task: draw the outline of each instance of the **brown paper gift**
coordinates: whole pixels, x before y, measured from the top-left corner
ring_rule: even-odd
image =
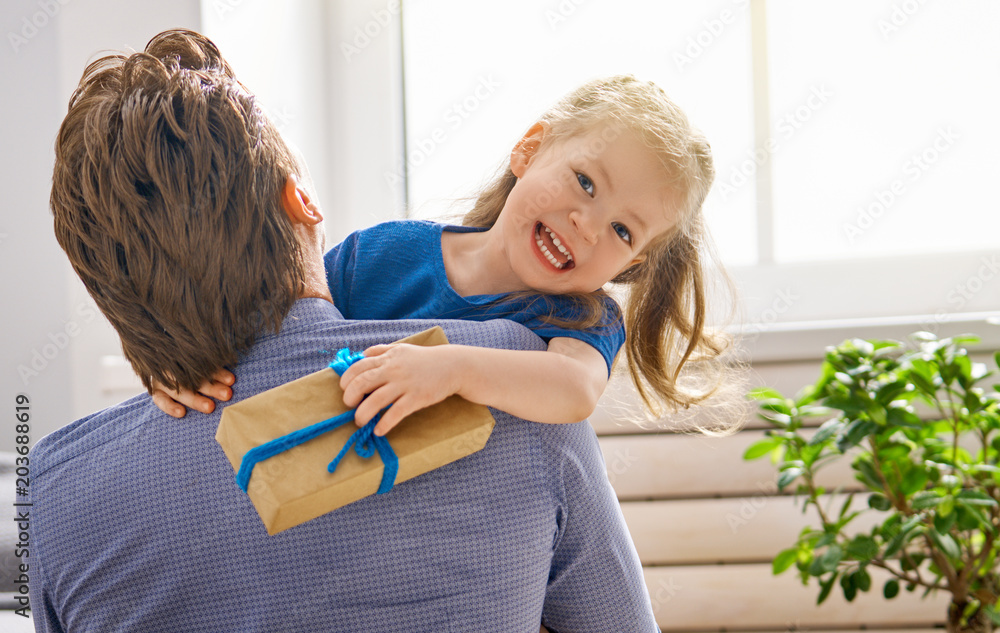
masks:
[[[349,423],[255,465],[247,492],[270,536],[375,493],[381,483],[383,464],[378,454],[370,458],[361,458],[353,449],[347,452],[333,473],[327,473],[327,467],[357,429],[356,424]],[[239,468],[244,454],[251,448],[346,411],[337,373],[327,368],[226,407],[215,436],[236,472]],[[412,414],[385,436],[399,459],[397,484],[464,457],[483,448],[492,431],[494,420],[487,407],[471,403],[457,396],[452,396],[437,404]],[[421,345],[445,344],[448,340],[439,326],[399,341]]]

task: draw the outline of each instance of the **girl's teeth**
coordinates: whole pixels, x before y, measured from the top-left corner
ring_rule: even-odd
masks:
[[[544,227],[546,231],[549,235],[553,242],[553,243],[563,255],[567,257],[568,261],[573,261],[573,257],[569,252],[562,244],[558,237],[547,227]]]
[[[573,262],[573,258],[565,247],[561,243],[548,227],[542,226],[548,234],[554,245],[568,260],[564,263],[560,262],[551,252],[541,237],[539,233],[536,233],[536,243],[540,251],[553,266],[559,269],[563,269]]]

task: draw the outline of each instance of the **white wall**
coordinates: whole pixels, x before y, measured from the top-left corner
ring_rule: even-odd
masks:
[[[3,298],[3,374],[1,402],[13,413],[15,395],[22,392],[31,398],[32,441],[100,405],[96,368],[80,359],[98,350],[118,348],[117,337],[89,301],[53,237],[48,202],[55,136],[70,96],[88,60],[101,49],[130,47],[141,49],[154,33],[174,25],[200,28],[200,10],[197,0],[181,0],[170,3],[130,3],[108,0],[7,0],[0,11],[0,28],[5,38],[0,50],[0,83],[3,87],[0,118],[3,133],[2,174],[5,196],[0,223],[0,264]],[[14,447],[12,423],[0,427],[0,450]]]
[[[0,47],[0,127],[3,151],[0,155],[0,184],[5,197],[0,208],[0,285],[2,292],[2,325],[0,399],[6,413],[13,413],[15,394],[29,394],[36,428],[41,429],[45,419],[69,417],[69,394],[64,392],[70,374],[67,352],[56,350],[51,359],[40,358],[35,363],[39,373],[22,380],[17,371],[18,364],[31,365],[33,351],[40,354],[52,334],[58,337],[68,312],[66,267],[52,234],[47,205],[53,138],[59,119],[58,92],[57,28],[50,24],[42,28],[21,22],[39,8],[33,1],[13,0],[4,4],[0,23],[4,39]],[[13,443],[12,415],[7,414],[0,430],[0,449],[11,450]],[[22,27],[31,38],[20,42]],[[14,45],[9,39],[12,33],[16,36]]]

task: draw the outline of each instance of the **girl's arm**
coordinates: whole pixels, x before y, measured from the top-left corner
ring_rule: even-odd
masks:
[[[580,421],[592,414],[607,383],[607,366],[601,353],[585,342],[567,337],[551,339],[547,351],[501,350],[458,345],[445,345],[426,347],[403,344],[375,346],[364,351],[366,358],[353,364],[341,378],[345,405],[358,408],[354,419],[361,427],[384,407],[393,404],[376,426],[375,433],[382,436],[409,414],[438,402],[453,394],[457,394],[472,402],[493,407],[528,420],[545,423],[571,423]]]

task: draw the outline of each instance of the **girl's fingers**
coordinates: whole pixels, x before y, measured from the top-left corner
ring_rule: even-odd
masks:
[[[157,389],[151,396],[153,403],[161,410],[172,417],[179,418],[183,418],[186,412],[186,408],[180,405],[171,397],[161,390]]]
[[[176,395],[174,399],[181,404],[185,405],[189,408],[196,410],[203,413],[213,413],[216,404],[209,398],[190,392],[181,392]]]
[[[210,398],[214,398],[223,401],[228,401],[232,395],[232,390],[227,385],[214,381],[206,382],[199,386],[198,393]],[[201,407],[197,407],[201,410]]]
[[[208,380],[198,387],[198,392],[182,389],[178,390],[168,389],[158,382],[154,380],[152,399],[155,405],[169,415],[176,418],[185,417],[187,407],[207,414],[213,412],[215,408],[215,403],[212,398],[227,402],[232,396],[232,390],[228,385],[235,381],[235,376],[227,370],[218,371]]]
[[[232,389],[225,385],[220,385],[216,384],[216,387],[214,396],[217,400],[224,401],[229,401],[232,396]]]
[[[235,375],[228,370],[223,368],[216,371],[212,376],[210,380],[205,383],[199,388],[199,392],[206,396],[214,398],[221,401],[227,401],[231,399],[232,395],[232,389],[230,388],[235,382]]]
[[[232,386],[235,382],[236,377],[232,372],[224,368],[215,371],[212,377],[212,381],[220,383],[227,386]]]
[[[346,406],[350,408],[355,408],[360,404],[365,394],[362,387],[363,381],[358,379],[358,375],[350,376],[346,371],[340,381],[340,385],[343,392],[343,399]]]
[[[200,412],[207,413],[213,412],[216,404],[209,398],[194,392],[184,389],[175,391],[161,386],[157,388],[157,392],[161,393],[163,397],[168,398],[176,405],[182,405]],[[181,416],[174,415],[174,417],[182,417],[183,413]],[[202,385],[203,390],[206,385]]]
[[[369,394],[357,407],[355,415],[355,423],[360,427],[368,423],[378,412],[392,404],[399,398],[400,394],[388,387],[383,387],[376,390]]]
[[[341,387],[346,391],[347,387],[357,376],[374,367],[376,363],[367,359],[363,359],[356,362],[346,369],[340,378]]]
[[[374,359],[366,359],[357,362],[345,371],[340,380],[340,385],[344,393],[344,401],[347,406],[352,408],[357,406],[361,402],[365,395],[372,392],[384,384],[381,374],[378,369],[382,362]]]
[[[382,354],[389,349],[393,348],[393,345],[385,344],[380,344],[367,348],[364,352],[364,356],[367,358],[377,356]]]
[[[373,433],[378,436],[384,436],[403,420],[417,409],[414,405],[412,400],[404,395],[394,402],[392,406],[385,412],[376,425]]]

